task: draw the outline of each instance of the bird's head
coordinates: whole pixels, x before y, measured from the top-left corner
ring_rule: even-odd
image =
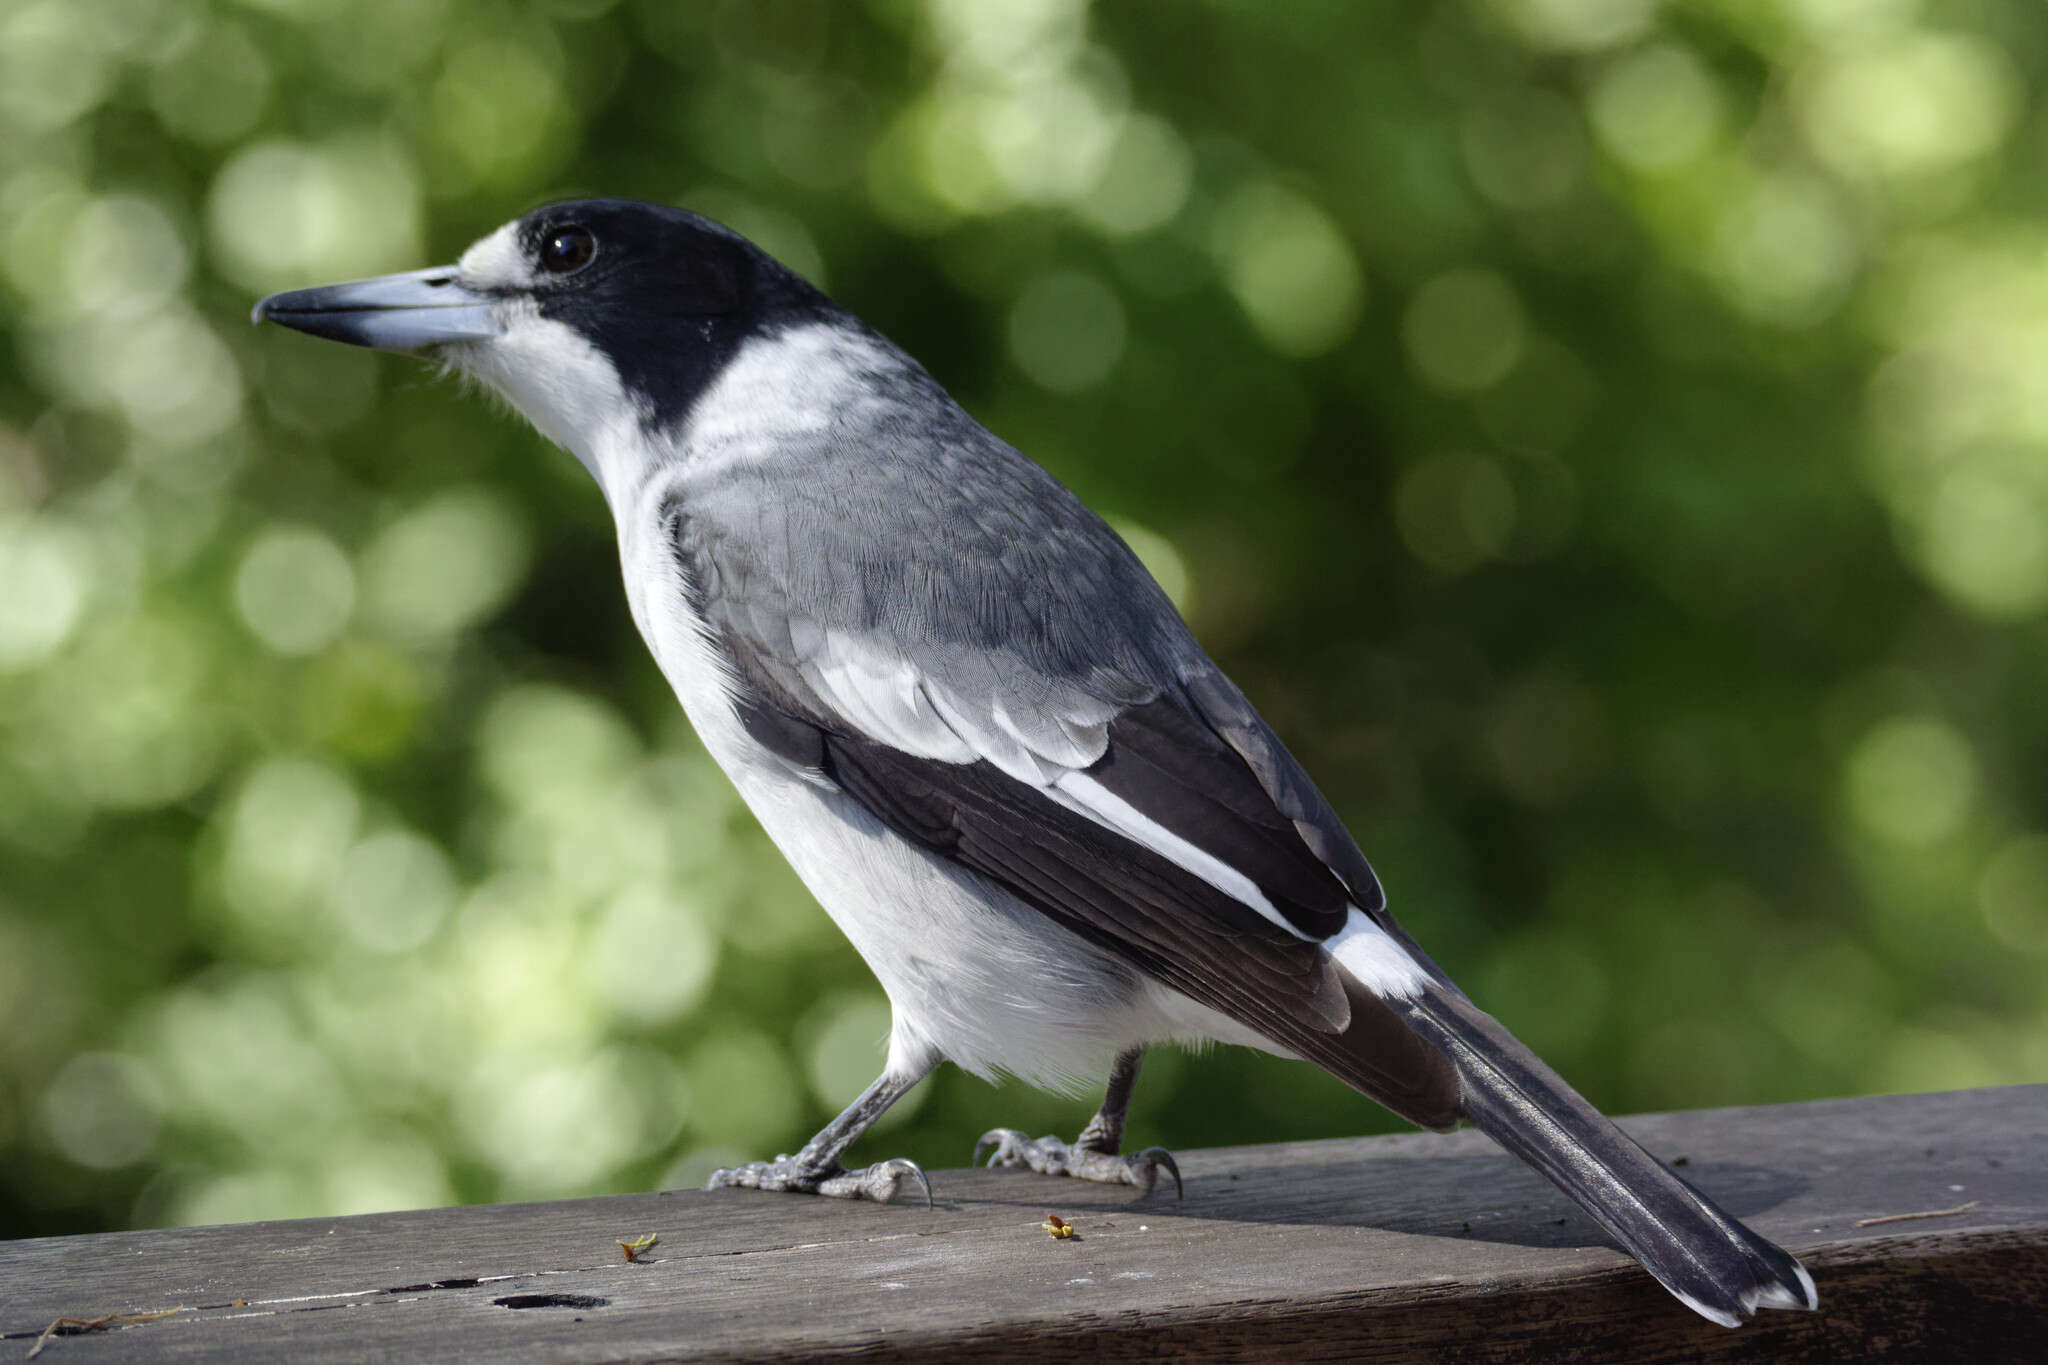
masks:
[[[678,209],[620,200],[558,202],[535,210],[472,244],[453,265],[282,293],[259,302],[253,316],[328,339],[375,348],[423,352],[497,389],[546,436],[571,450],[606,483],[604,444],[679,421],[750,335],[835,312],[824,296],[739,235],[703,217]]]

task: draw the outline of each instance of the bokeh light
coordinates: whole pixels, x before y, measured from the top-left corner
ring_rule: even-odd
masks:
[[[1256,182],[1240,187],[1220,209],[1214,241],[1223,277],[1260,337],[1275,350],[1290,357],[1310,357],[1330,351],[1349,335],[1363,303],[1364,279],[1355,255],[1335,223],[1313,203],[1276,183]]]
[[[368,619],[401,640],[439,639],[472,624],[500,606],[521,579],[527,558],[526,536],[518,520],[497,495],[485,489],[456,489],[438,494],[393,520],[365,548],[362,561],[364,608]]]
[[[1957,834],[1970,816],[1979,783],[1977,763],[1964,738],[1939,718],[1919,716],[1888,719],[1857,743],[1846,769],[1847,796],[1859,821],[1879,836],[1910,846],[1925,846]]]
[[[1878,41],[1830,54],[1804,73],[1796,106],[1809,139],[1822,157],[1847,175],[1903,181],[1943,170],[1991,152],[2019,117],[2023,89],[2007,58],[1987,35],[1906,29]]]
[[[307,279],[357,277],[417,264],[422,244],[418,183],[411,158],[402,146],[373,133],[340,134],[320,144],[271,139],[238,149],[217,173],[206,207],[212,247],[222,273],[254,293],[286,288]]]
[[[1401,539],[1419,560],[1445,572],[1462,573],[1501,553],[1511,541],[1517,512],[1515,489],[1497,462],[1489,457],[1467,451],[1443,451],[1428,456],[1404,476],[1395,493],[1395,510]]]
[[[156,1145],[162,1100],[149,1070],[135,1058],[114,1054],[89,1052],[71,1057],[50,1084],[43,1097],[42,1112],[51,1139],[65,1158],[92,1169],[107,1170],[128,1166],[145,1158]]]
[[[94,549],[89,535],[56,518],[15,518],[9,523],[0,523],[0,579],[10,586],[0,601],[0,667],[12,671],[40,664],[62,646],[78,623],[92,586]]]
[[[1451,390],[1475,390],[1490,387],[1508,375],[1522,354],[1526,328],[1520,305],[1511,287],[1497,275],[1483,271],[1459,269],[1431,280],[1418,291],[1404,315],[1402,332],[1411,362],[1420,376],[1435,387]]]
[[[1058,393],[1074,393],[1103,382],[1123,351],[1126,333],[1125,313],[1115,294],[1097,278],[1077,272],[1057,270],[1028,281],[1012,308],[1008,328],[1011,352],[1019,367],[1036,382]]]
[[[701,913],[675,902],[653,884],[629,887],[605,910],[590,948],[592,964],[610,1006],[625,1017],[647,1024],[664,1022],[685,1014],[698,1003],[711,981],[717,958],[717,945]]]
[[[1593,122],[1604,145],[1621,160],[1642,170],[1662,170],[1682,165],[1704,151],[1720,126],[1723,96],[1708,70],[1695,54],[1677,45],[1656,45],[1627,54],[1601,73],[1589,100]]]
[[[285,526],[267,529],[244,554],[235,578],[235,603],[245,625],[271,648],[285,655],[313,654],[334,640],[346,626],[355,606],[355,574],[346,556],[330,538],[310,528]]]

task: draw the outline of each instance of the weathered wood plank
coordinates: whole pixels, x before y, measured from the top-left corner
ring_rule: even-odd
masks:
[[[1731,1333],[1686,1314],[1549,1187],[1475,1134],[1409,1136],[1184,1153],[1185,1203],[1011,1172],[938,1173],[939,1209],[853,1205],[739,1191],[696,1192],[0,1243],[0,1333],[22,1352],[51,1319],[194,1305],[198,1313],[52,1343],[43,1360],[414,1360],[459,1355],[534,1362],[807,1358],[966,1362],[1048,1352],[1106,1360],[1803,1360],[1973,1353],[1977,1360],[2038,1358],[2048,1300],[2048,1086],[1646,1116],[1624,1125],[1747,1221],[1806,1256],[1824,1295],[1821,1314],[1773,1314]],[[1976,1207],[1939,1220],[1855,1227],[1856,1219],[1967,1203]],[[644,1264],[624,1264],[615,1240],[654,1230],[662,1240]],[[1037,1226],[1047,1210],[1073,1220],[1081,1237],[1056,1243]]]

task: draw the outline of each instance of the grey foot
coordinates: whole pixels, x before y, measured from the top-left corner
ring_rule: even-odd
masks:
[[[1153,1147],[1131,1156],[1100,1152],[1080,1145],[1070,1145],[1051,1135],[1032,1140],[1019,1130],[994,1129],[977,1141],[974,1160],[981,1165],[984,1151],[994,1148],[986,1163],[990,1168],[1023,1166],[1039,1174],[1062,1175],[1100,1183],[1133,1185],[1144,1195],[1153,1191],[1161,1168],[1173,1177],[1177,1199],[1185,1195],[1181,1175],[1173,1157],[1165,1148]]]
[[[906,1159],[894,1159],[849,1172],[835,1164],[821,1170],[783,1155],[771,1162],[765,1161],[714,1171],[707,1183],[707,1190],[733,1187],[815,1194],[833,1198],[864,1199],[882,1203],[893,1202],[906,1180],[913,1177],[924,1193],[928,1208],[932,1206],[931,1186],[920,1166]]]

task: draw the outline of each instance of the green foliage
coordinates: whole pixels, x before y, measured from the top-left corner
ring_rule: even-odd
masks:
[[[0,1230],[17,1234],[639,1189],[794,1147],[876,1068],[887,1005],[689,735],[622,609],[608,511],[573,461],[419,366],[245,324],[263,292],[436,262],[542,199],[594,191],[689,204],[752,234],[917,353],[969,407],[1115,518],[1348,817],[1410,926],[1454,974],[1607,1107],[1691,1106],[2040,1079],[2048,1069],[2048,226],[2047,10],[2030,0],[1939,6],[1835,0],[1385,0],[1372,4],[887,0],[858,4],[551,0],[6,0],[0,13],[0,1050]],[[1308,1068],[1250,1055],[1158,1055],[1140,1085],[1133,1138],[1182,1146],[1356,1133],[1385,1118]],[[862,1150],[953,1164],[995,1123],[1073,1130],[1090,1106],[944,1074]]]

